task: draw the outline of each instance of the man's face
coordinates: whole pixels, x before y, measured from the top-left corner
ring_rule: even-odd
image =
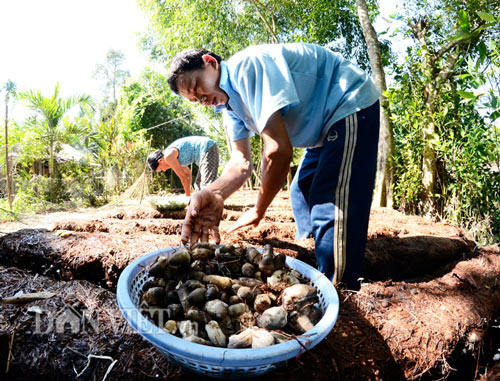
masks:
[[[179,76],[177,85],[180,95],[193,102],[198,102],[205,106],[211,106],[213,107],[228,103],[228,94],[219,87],[220,73],[220,66],[216,59],[206,54],[203,58],[204,62],[204,68],[184,73],[180,76]]]
[[[158,167],[156,168],[156,172],[160,172],[168,170],[170,167],[166,161],[164,157],[163,157],[158,160]]]

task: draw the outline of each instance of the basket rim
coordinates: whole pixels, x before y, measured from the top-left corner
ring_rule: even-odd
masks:
[[[146,254],[134,260],[122,271],[117,284],[117,301],[121,312],[128,324],[132,326],[137,333],[163,351],[167,351],[173,356],[178,355],[196,361],[201,361],[219,366],[231,366],[244,367],[276,363],[287,360],[301,353],[306,349],[310,349],[324,339],[333,328],[338,317],[339,301],[337,292],[331,281],[323,274],[313,267],[299,260],[286,255],[286,265],[302,273],[301,268],[313,276],[308,276],[329,298],[327,305],[322,318],[312,329],[301,335],[282,343],[262,348],[250,348],[236,349],[215,347],[193,343],[168,333],[156,325],[142,314],[134,304],[129,292],[129,286],[142,269],[140,268],[151,264],[157,256],[168,253],[184,246],[176,246],[162,249]]]

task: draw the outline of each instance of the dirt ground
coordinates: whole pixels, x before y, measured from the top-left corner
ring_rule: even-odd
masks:
[[[459,229],[445,223],[435,223],[416,216],[408,216],[393,210],[381,208],[371,211],[362,287],[359,291],[339,290],[340,302],[339,317],[333,330],[322,343],[281,368],[258,379],[383,380],[437,379],[464,380],[497,380],[500,370],[494,356],[500,349],[499,326],[500,310],[500,250],[496,247],[480,248]],[[161,213],[145,200],[140,204],[132,201],[122,205],[34,216],[15,223],[1,223],[0,231],[0,297],[13,296],[16,292],[53,291],[56,296],[23,304],[0,304],[0,372],[5,365],[7,379],[73,379],[89,363],[78,379],[197,379],[192,374],[170,363],[130,328],[121,316],[116,303],[116,284],[121,271],[137,257],[162,248],[179,245],[184,211]],[[285,254],[315,266],[313,239],[295,240],[295,226],[287,192],[280,192],[269,209],[265,218],[257,228],[246,228],[231,234],[226,233],[230,225],[256,201],[257,191],[238,191],[226,202],[221,230],[222,243],[261,247],[268,243]],[[98,322],[98,328],[77,333],[67,329],[57,333],[34,334],[38,321],[35,307],[43,309],[45,316],[58,316],[70,307]]]

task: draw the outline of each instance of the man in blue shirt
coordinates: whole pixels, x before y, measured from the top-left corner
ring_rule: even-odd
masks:
[[[250,138],[254,132],[260,134],[264,143],[261,186],[255,207],[245,213],[232,227],[229,232],[248,225],[257,226],[274,197],[284,184],[292,157],[292,147],[302,147],[306,149],[290,190],[292,207],[297,226],[297,238],[314,237],[318,268],[335,283],[342,281],[350,288],[357,288],[363,261],[376,165],[379,125],[379,92],[367,75],[356,66],[329,50],[313,44],[274,44],[249,47],[225,61],[212,52],[199,49],[188,50],[178,54],[171,63],[168,81],[173,91],[192,101],[221,110],[232,142],[231,159],[219,179],[193,196],[185,219],[181,238],[182,242],[208,241],[211,235],[218,244],[220,237],[218,227],[222,214],[224,200],[245,183],[252,170]]]
[[[216,180],[218,172],[219,156],[219,152],[218,147],[215,141],[207,137],[201,136],[190,136],[175,140],[164,150],[157,150],[148,156],[148,164],[151,170],[158,172],[165,171],[171,168],[180,179],[185,192],[187,196],[191,196],[191,185],[192,175],[188,165],[193,163],[198,166],[198,173],[194,185],[196,190],[202,189]]]

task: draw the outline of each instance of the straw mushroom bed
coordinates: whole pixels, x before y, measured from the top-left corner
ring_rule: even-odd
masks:
[[[457,228],[384,209],[372,210],[364,273],[364,284],[359,292],[339,291],[340,307],[335,329],[317,347],[262,379],[282,380],[294,378],[357,380],[439,378],[447,376],[451,379],[459,372],[466,379],[487,379],[498,371],[498,363],[492,360],[499,348],[499,305],[500,253],[498,247],[478,248]],[[0,298],[12,298],[18,293],[55,293],[53,297],[13,304],[0,303],[0,362],[4,371],[9,366],[5,379],[73,379],[82,371],[80,378],[111,379],[140,379],[167,378],[171,380],[196,379],[196,377],[167,362],[164,356],[129,328],[118,309],[114,291],[119,274],[134,259],[155,250],[178,245],[182,220],[174,215],[166,215],[146,207],[136,208],[127,206],[99,212],[58,216],[54,225],[45,227],[20,225],[19,229],[0,238]],[[260,248],[269,243],[287,255],[315,265],[312,240],[295,241],[293,219],[286,194],[280,195],[258,228],[224,234],[231,221],[224,221],[221,227],[223,243],[242,242]],[[48,330],[36,335],[37,315],[47,324],[49,317],[64,315],[71,307],[78,311],[85,311],[87,331],[73,332],[70,322],[61,331]],[[235,194],[224,214],[233,221],[245,211],[256,194],[244,192]],[[98,321],[98,329],[94,329],[90,321]]]
[[[476,356],[492,345],[485,335],[491,316],[498,316],[499,289],[484,287],[495,284],[500,275],[500,255],[498,250],[491,249],[466,265],[460,264],[446,275],[427,283],[376,283],[364,286],[359,293],[340,292],[340,307],[338,320],[333,331],[313,351],[307,352],[287,366],[262,378],[286,380],[295,375],[323,380],[339,377],[346,380],[381,379],[417,379],[420,374],[441,374],[443,365],[457,366],[452,355],[465,350],[470,356],[472,376],[476,370]],[[25,293],[44,292],[56,293],[53,297],[19,304],[0,303],[0,362],[9,365],[8,379],[52,379],[73,378],[86,367],[90,355],[110,357],[114,360],[93,357],[86,372],[102,379],[113,361],[117,360],[109,374],[110,379],[151,379],[158,375],[177,380],[192,379],[192,375],[168,363],[160,353],[129,328],[119,311],[114,294],[84,281],[58,281],[42,276],[36,276],[14,268],[2,268],[0,272],[1,298],[10,297],[21,291]],[[86,319],[85,330],[74,333],[71,329],[73,309]],[[63,330],[47,329],[49,321],[68,315],[70,319]],[[472,283],[471,275],[486,274],[475,289],[464,281]],[[36,334],[37,314],[41,309],[40,320],[41,334]],[[433,318],[443,311],[450,311],[441,319]],[[434,286],[439,287],[440,297],[431,291]],[[434,311],[431,321],[429,311]],[[457,327],[457,321],[464,322]]]

